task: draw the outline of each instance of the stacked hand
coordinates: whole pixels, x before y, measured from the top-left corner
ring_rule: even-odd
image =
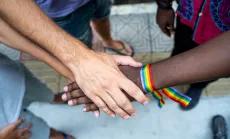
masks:
[[[98,107],[86,96],[85,95],[82,90],[80,90],[79,86],[75,82],[67,85],[64,89],[64,90],[66,93],[62,96],[63,100],[68,101],[68,105],[71,106],[79,105],[82,104],[86,104],[83,108],[84,113],[85,112],[88,112],[93,111],[96,117],[98,117],[100,113]],[[140,68],[138,68],[127,66],[119,66],[120,69],[123,74],[140,88],[142,89],[142,87],[140,77],[140,72],[139,74]],[[130,101],[132,101],[134,100],[133,97],[132,97],[124,91],[123,93],[125,94]]]
[[[98,53],[92,52],[91,55],[89,51],[88,51],[83,58],[74,64],[74,61],[71,61],[69,67],[75,77],[76,82],[80,88],[88,98],[94,102],[98,107],[108,115],[115,117],[116,114],[125,119],[129,119],[131,115],[132,116],[136,115],[136,111],[128,99],[122,91],[125,91],[129,95],[139,102],[144,105],[148,105],[148,100],[140,89],[131,81],[127,79],[119,69],[116,62],[119,62],[119,58],[115,61],[113,56],[105,53]],[[120,59],[121,64],[127,64],[124,60]],[[141,65],[135,62],[136,66],[140,66]],[[65,91],[68,91],[68,88],[65,88]]]

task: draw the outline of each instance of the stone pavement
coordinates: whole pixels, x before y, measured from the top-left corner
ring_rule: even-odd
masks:
[[[203,97],[197,107],[190,111],[185,112],[180,110],[177,104],[169,100],[166,100],[166,105],[161,109],[158,108],[156,101],[151,101],[148,106],[143,106],[137,103],[133,103],[137,111],[137,115],[129,120],[123,120],[117,116],[116,118],[112,118],[106,115],[102,112],[100,118],[95,118],[92,113],[85,113],[81,111],[81,106],[73,107],[69,107],[65,105],[54,105],[43,103],[33,103],[29,109],[36,115],[40,117],[46,121],[52,127],[58,130],[63,132],[68,133],[74,136],[78,139],[212,139],[211,121],[212,117],[218,114],[224,116],[228,124],[228,130],[230,126],[229,120],[230,118],[229,112],[229,108],[230,96],[225,97]]]

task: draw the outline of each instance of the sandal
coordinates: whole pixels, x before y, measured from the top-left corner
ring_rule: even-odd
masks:
[[[122,48],[118,49],[111,48],[107,48],[109,49],[116,52],[121,55],[129,56],[133,56],[134,54],[133,48],[129,45],[128,44],[121,41],[117,41],[122,45]],[[131,55],[130,55],[125,54],[130,52],[126,49],[128,48],[130,47],[132,51]],[[124,51],[127,53],[122,52]]]

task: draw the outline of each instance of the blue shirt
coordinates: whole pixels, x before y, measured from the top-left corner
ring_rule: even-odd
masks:
[[[61,17],[65,16],[69,14],[77,9],[90,1],[91,0],[35,0],[35,1],[46,14],[51,18]]]
[[[24,71],[22,67],[19,62],[11,60],[7,57],[0,53],[0,130],[7,125],[18,120],[21,110],[22,103],[25,91],[25,84]]]

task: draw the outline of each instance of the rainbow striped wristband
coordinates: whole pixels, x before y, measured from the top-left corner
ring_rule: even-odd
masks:
[[[154,98],[158,101],[158,105],[161,109],[165,103],[163,99],[163,97],[159,91],[157,90],[155,90],[154,83],[152,78],[151,65],[145,65],[147,66],[143,66],[140,71],[142,86],[145,92],[150,93],[151,93]]]
[[[152,77],[152,73],[151,66],[150,64],[143,66],[140,71],[142,86],[145,92],[147,93],[151,93],[154,98],[158,101],[158,105],[161,109],[165,103],[163,99],[163,97],[160,92],[160,91],[156,90],[154,84]],[[161,90],[167,97],[176,102],[177,102],[186,107],[190,102],[192,100],[189,97],[180,93],[176,90],[173,88],[164,88]]]

